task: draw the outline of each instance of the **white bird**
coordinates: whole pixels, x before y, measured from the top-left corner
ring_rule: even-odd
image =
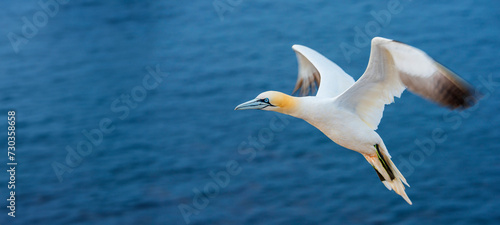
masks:
[[[297,56],[299,67],[298,78],[294,93],[301,88],[301,95],[308,94],[311,88],[315,88],[317,82],[318,88],[316,96],[296,97],[275,91],[269,91],[261,93],[254,99],[236,106],[235,110],[258,109],[277,112],[303,119],[321,131],[333,141],[344,147],[361,153],[377,172],[379,178],[388,189],[393,190],[405,199],[408,203],[413,204],[406,194],[403,183],[409,186],[404,177],[391,160],[391,157],[383,141],[376,131],[383,114],[384,106],[393,102],[395,97],[400,97],[403,91],[407,88],[418,95],[452,109],[464,109],[473,105],[479,99],[478,94],[471,86],[452,72],[433,60],[423,51],[400,42],[379,37],[374,37],[371,43],[371,53],[366,71],[356,82],[337,65],[315,51],[305,46],[297,45],[292,46]]]

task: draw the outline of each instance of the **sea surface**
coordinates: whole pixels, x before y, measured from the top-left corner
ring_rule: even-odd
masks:
[[[262,0],[144,1],[134,0],[34,1],[3,1],[0,5],[0,134],[0,224],[359,224],[498,224],[500,220],[500,2],[466,0],[450,2],[395,0],[374,2],[362,1],[266,1]],[[315,49],[335,62],[356,79],[363,73],[370,55],[369,40],[376,35],[415,45],[474,85],[484,96],[476,106],[461,112],[447,110],[407,92],[392,105],[387,106],[378,130],[395,162],[411,186],[405,190],[414,203],[410,206],[396,193],[387,190],[362,156],[335,144],[319,131],[302,120],[270,112],[233,110],[236,105],[253,98],[263,91],[274,90],[291,93],[296,81],[297,63],[291,45],[302,44]],[[16,112],[15,190],[8,190],[7,113],[10,109]],[[8,201],[10,191],[15,191],[15,218],[9,216]]]

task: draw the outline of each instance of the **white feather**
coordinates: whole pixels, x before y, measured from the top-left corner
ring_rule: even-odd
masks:
[[[472,89],[462,80],[457,76],[436,62],[421,50],[415,48],[405,44],[384,38],[376,37],[372,41],[371,53],[367,69],[361,77],[355,84],[336,99],[336,103],[341,107],[345,108],[355,113],[366,123],[373,129],[376,130],[382,118],[385,105],[393,102],[395,97],[400,97],[402,93],[407,87],[413,92],[431,100],[451,108],[466,107],[473,104],[474,98],[466,99],[469,96],[473,97]]]
[[[305,46],[299,45],[293,45],[292,48],[296,53],[298,61],[299,67],[298,79],[297,84],[298,84],[297,88],[302,88],[303,93],[307,93],[310,87],[314,85],[314,81],[318,80],[316,76],[320,76],[320,84],[316,96],[321,97],[336,97],[354,84],[354,79],[346,73],[337,65],[319,53]]]

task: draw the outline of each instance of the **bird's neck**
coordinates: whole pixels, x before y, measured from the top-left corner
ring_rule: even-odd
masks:
[[[272,103],[277,107],[272,107],[268,108],[268,110],[275,111],[284,114],[291,115],[296,108],[298,98],[279,92],[274,92],[272,97],[273,99]]]
[[[288,95],[283,95],[281,98],[279,107],[276,111],[281,113],[299,118],[303,118],[304,101],[304,97],[296,97]]]
[[[280,107],[282,111],[278,111],[278,112],[302,119],[316,126],[316,124],[321,123],[322,119],[322,115],[325,113],[324,110],[330,110],[327,106],[331,105],[330,99],[320,99],[314,96],[296,97],[290,96],[290,100],[291,104],[287,107]]]

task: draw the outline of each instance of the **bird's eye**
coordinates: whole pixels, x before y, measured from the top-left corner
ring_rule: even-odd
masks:
[[[264,101],[265,103],[269,103],[269,99],[267,98],[265,98]]]

